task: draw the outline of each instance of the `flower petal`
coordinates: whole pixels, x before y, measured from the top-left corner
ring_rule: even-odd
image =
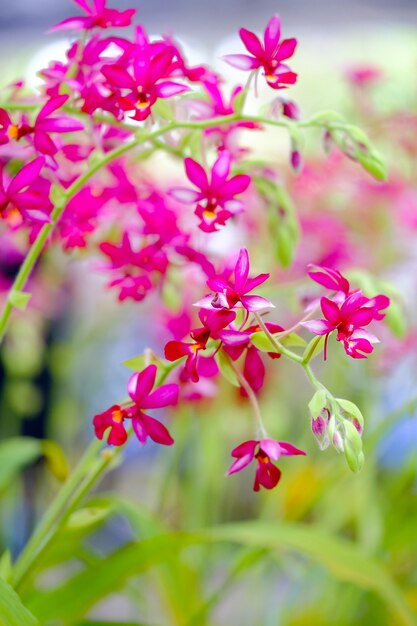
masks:
[[[208,180],[207,175],[205,171],[202,166],[191,158],[186,158],[184,162],[187,177],[194,185],[204,192],[208,189]]]
[[[154,385],[157,371],[156,365],[150,365],[140,372],[132,375],[128,383],[128,392],[134,402],[140,406],[140,402],[148,396]]]
[[[179,389],[177,384],[168,384],[157,388],[141,402],[141,408],[145,409],[149,409],[158,408],[175,405],[178,400],[178,395]]]
[[[258,37],[252,32],[242,27],[239,31],[240,38],[247,49],[251,54],[259,59],[263,57],[264,51],[260,41]]]
[[[232,54],[223,56],[222,59],[231,66],[241,70],[247,71],[261,67],[261,62],[254,58],[244,54]]]

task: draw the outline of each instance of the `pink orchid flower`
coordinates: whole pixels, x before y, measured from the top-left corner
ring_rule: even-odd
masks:
[[[249,278],[250,265],[248,252],[245,248],[241,248],[234,270],[234,278],[228,280],[221,276],[210,278],[207,282],[208,287],[215,292],[215,295],[209,295],[194,304],[203,308],[233,308],[238,305],[250,312],[259,311],[266,308],[275,308],[272,302],[260,296],[252,295],[247,295],[256,287],[263,283],[269,278],[270,274],[261,274],[253,278]]]
[[[283,61],[289,59],[294,53],[298,41],[294,38],[286,39],[280,42],[281,27],[279,15],[274,15],[268,23],[264,33],[264,40],[262,44],[258,37],[252,32],[242,28],[239,32],[242,41],[250,55],[244,54],[238,54],[226,55],[223,59],[229,64],[239,69],[248,71],[257,69],[263,67],[266,80],[269,86],[275,89],[281,89],[296,82],[297,76]]]
[[[155,384],[157,369],[156,365],[150,365],[139,373],[133,374],[128,383],[128,392],[134,403],[134,406],[127,409],[129,417],[131,417],[133,429],[140,442],[145,445],[148,436],[157,443],[164,445],[172,445],[174,441],[165,426],[157,420],[144,413],[144,410],[160,408],[175,405],[178,400],[178,384],[169,384],[158,387],[152,391]]]
[[[271,439],[264,439],[260,440],[250,440],[241,444],[231,451],[231,455],[236,458],[227,472],[227,476],[242,470],[254,460],[258,461],[253,489],[258,492],[261,486],[267,489],[272,489],[277,485],[281,477],[281,471],[270,460],[277,461],[283,455],[305,455],[305,452],[288,443]]]
[[[87,15],[86,17],[73,17],[65,19],[50,29],[51,32],[66,30],[90,30],[96,27],[103,29],[115,27],[126,27],[130,25],[133,17],[136,13],[136,9],[130,9],[123,11],[119,11],[115,9],[106,8],[106,4],[105,0],[92,0],[91,7],[86,0],[73,0]]]
[[[232,159],[229,152],[223,151],[213,165],[210,182],[204,168],[191,158],[186,158],[184,162],[187,176],[199,191],[186,188],[176,188],[171,191],[171,195],[180,201],[187,203],[200,203],[204,200],[204,204],[198,204],[195,212],[201,221],[199,225],[200,229],[206,232],[212,232],[216,230],[218,225],[224,225],[227,219],[243,210],[243,203],[234,197],[245,191],[251,182],[250,175],[239,175],[229,178]]]
[[[173,81],[163,80],[172,72],[172,63],[175,49],[168,47],[153,56],[144,53],[133,63],[132,74],[121,64],[107,65],[102,68],[102,74],[106,77],[110,89],[127,90],[127,94],[120,92],[117,101],[120,110],[128,112],[133,111],[132,119],[142,121],[150,115],[152,105],[160,98],[169,98],[189,90],[188,86]]]
[[[143,410],[155,409],[175,405],[178,400],[178,384],[163,385],[153,390],[157,372],[157,366],[150,365],[141,371],[132,375],[128,384],[128,392],[133,402],[131,406],[114,405],[105,411],[95,416],[93,422],[96,436],[101,440],[108,430],[107,440],[109,444],[118,446],[124,444],[128,438],[124,422],[130,418],[133,429],[137,437],[142,444],[146,443],[148,437],[157,443],[164,445],[172,445],[174,441],[166,428],[162,423],[146,414]]]
[[[41,171],[45,163],[44,157],[39,157],[34,160],[24,165],[7,186],[5,185],[2,166],[0,164],[0,216],[3,217],[11,210],[16,209],[21,214],[22,218],[43,223],[49,221],[49,213],[51,206],[48,195],[37,189],[37,185],[41,179],[39,177]]]
[[[24,118],[20,124],[14,124],[6,111],[0,108],[0,144],[4,144],[13,139],[17,141],[23,137],[33,134],[33,140],[35,149],[40,153],[46,155],[54,155],[58,149],[56,145],[49,135],[49,133],[62,133],[78,131],[84,128],[83,124],[67,116],[51,117],[51,115],[67,101],[68,96],[65,95],[50,98],[41,109],[32,126]]]

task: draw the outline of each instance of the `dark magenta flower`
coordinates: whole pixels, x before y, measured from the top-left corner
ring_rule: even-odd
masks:
[[[178,398],[178,385],[174,384],[163,385],[153,390],[155,383],[157,368],[155,365],[150,365],[138,373],[133,374],[128,383],[128,392],[135,405],[127,409],[128,414],[132,421],[133,430],[141,443],[145,444],[148,436],[157,443],[165,445],[172,445],[174,441],[166,428],[162,423],[146,414],[144,410],[160,408],[176,405]]]
[[[187,177],[200,191],[184,188],[172,189],[171,194],[178,200],[188,203],[198,203],[195,213],[201,220],[199,227],[206,232],[214,232],[217,225],[224,225],[227,219],[243,210],[243,203],[234,197],[239,194],[244,192],[248,187],[251,181],[250,177],[246,175],[240,175],[229,177],[232,159],[230,153],[223,151],[213,165],[210,181],[202,165],[190,158],[184,160]]]
[[[150,365],[142,371],[131,376],[128,385],[128,392],[134,404],[129,406],[114,405],[105,411],[95,416],[93,420],[96,436],[101,440],[109,428],[107,439],[109,444],[118,446],[124,444],[128,438],[124,422],[130,419],[135,433],[141,443],[145,444],[148,437],[157,443],[164,445],[172,445],[174,441],[166,428],[162,423],[146,414],[144,410],[160,408],[175,405],[178,399],[178,385],[174,384],[163,385],[154,389],[157,370],[156,365]]]
[[[326,358],[327,341],[330,334],[337,329],[337,340],[343,342],[346,353],[354,358],[366,358],[366,354],[372,353],[373,348],[372,344],[378,341],[376,337],[363,328],[375,320],[381,320],[386,315],[382,311],[389,306],[389,298],[383,295],[379,295],[374,298],[370,299],[365,296],[358,290],[349,294],[341,304],[324,297],[320,299],[321,308],[325,319],[307,321],[302,324],[316,335],[326,335],[326,339],[324,351],[324,358]]]
[[[269,278],[270,274],[261,274],[253,278],[249,278],[250,263],[249,262],[249,256],[246,248],[242,248],[235,266],[233,279],[227,279],[221,276],[210,278],[207,282],[208,287],[215,292],[215,296],[209,295],[194,304],[204,308],[232,308],[239,304],[249,312],[253,312],[268,308],[275,308],[272,302],[260,296],[252,295],[246,295]]]
[[[282,62],[290,58],[294,53],[298,41],[294,38],[286,39],[280,42],[281,27],[279,15],[274,15],[269,22],[265,30],[263,44],[254,33],[243,28],[240,29],[239,33],[242,41],[250,55],[244,54],[234,54],[223,57],[226,62],[239,69],[249,71],[263,67],[265,77],[268,85],[275,89],[280,89],[296,82],[297,74],[290,70],[288,66]]]
[[[234,320],[236,316],[235,312],[227,310],[217,310],[211,311],[203,310],[198,313],[203,326],[189,331],[193,342],[171,341],[166,344],[164,352],[168,361],[175,361],[182,357],[187,356],[184,366],[184,370],[186,377],[194,382],[199,382],[199,376],[198,366],[199,362],[199,353],[207,348],[207,343],[210,338],[215,339],[220,339],[220,331],[229,325]]]
[[[264,439],[260,440],[250,440],[243,443],[236,447],[230,454],[237,459],[232,464],[227,473],[227,476],[242,470],[254,460],[258,461],[253,489],[258,492],[261,486],[267,489],[273,489],[278,483],[281,476],[281,472],[270,460],[277,461],[283,455],[305,455],[306,453],[289,443],[278,441],[271,439]]]
[[[115,9],[106,8],[106,4],[105,0],[92,0],[91,5],[85,0],[73,0],[87,15],[86,17],[74,17],[65,19],[50,29],[50,33],[63,30],[90,30],[96,27],[103,29],[115,27],[124,27],[129,26],[136,11],[135,9],[130,9],[123,11],[119,11]]]
[[[120,111],[133,112],[132,119],[142,121],[150,115],[152,106],[158,98],[169,98],[189,90],[188,86],[176,82],[163,80],[172,73],[172,66],[175,49],[171,47],[167,47],[153,56],[145,51],[133,64],[131,73],[121,64],[107,65],[102,68],[102,72],[106,79],[109,87],[120,91],[116,99]]]
[[[96,415],[93,419],[93,423],[95,430],[96,437],[101,440],[102,440],[107,430],[108,431],[107,440],[108,444],[118,446],[123,445],[127,439],[127,433],[124,425],[124,421],[127,417],[127,413],[125,409],[119,405],[113,405],[108,409],[101,413]]]
[[[43,180],[39,178],[40,173],[44,165],[45,161],[44,157],[39,157],[25,165],[21,169],[8,184],[5,184],[3,173],[3,169],[0,163],[0,216],[4,217],[12,210],[18,210],[24,220],[27,219],[39,222],[48,222],[51,205],[48,195],[45,195],[44,190],[38,183]]]
[[[33,135],[33,141],[35,149],[40,153],[46,155],[54,155],[58,149],[56,145],[49,135],[49,133],[62,133],[78,131],[84,128],[83,124],[67,116],[51,117],[51,115],[67,101],[68,95],[64,95],[50,98],[39,112],[33,124],[30,124],[24,117],[19,124],[14,124],[8,114],[4,109],[0,109],[0,144],[8,143],[11,140],[20,140],[23,136]]]

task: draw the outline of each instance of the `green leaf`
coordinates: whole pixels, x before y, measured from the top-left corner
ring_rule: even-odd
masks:
[[[324,407],[326,407],[327,401],[327,392],[323,389],[319,389],[321,390],[316,391],[308,405],[311,417],[316,418],[320,415]]]
[[[10,575],[12,571],[12,561],[11,552],[7,549],[2,555],[0,559],[0,577],[6,582],[8,582]]]
[[[17,437],[6,440],[0,443],[0,465],[1,469],[0,476],[0,490],[5,489],[15,477],[25,466],[29,465],[39,458],[42,454],[42,445],[40,440],[27,437]]]
[[[8,299],[12,306],[22,311],[26,309],[32,295],[31,293],[15,290],[11,290],[9,294]]]
[[[55,442],[51,440],[43,440],[41,444],[41,449],[46,461],[47,466],[51,473],[60,481],[65,481],[70,472],[69,464],[61,447]]]
[[[303,355],[303,359],[308,362],[313,359],[323,351],[326,337],[325,335],[321,336],[315,336],[307,345],[304,351]]]
[[[362,414],[359,408],[353,402],[344,399],[336,398],[336,401],[347,414],[352,416],[356,418],[359,423],[363,429],[364,423],[364,419]]]
[[[221,374],[233,385],[240,388],[240,384],[236,374],[231,364],[230,359],[226,353],[222,349],[217,353],[216,358]]]
[[[310,118],[308,122],[311,123],[326,124],[330,124],[333,122],[343,122],[344,118],[341,114],[335,111],[331,110],[322,111],[314,115]]]
[[[282,548],[292,549],[305,555],[325,567],[339,580],[352,583],[362,588],[376,592],[397,614],[405,626],[416,626],[417,620],[406,601],[401,591],[382,565],[371,556],[367,554],[351,541],[334,536],[330,532],[311,525],[291,523],[272,523],[257,521],[223,525],[209,529],[200,533],[201,538],[214,541],[223,541],[278,550],[282,552]]]
[[[373,176],[376,180],[383,181],[387,180],[387,170],[384,162],[380,154],[376,150],[368,151],[359,149],[355,154],[357,160],[365,170]]]
[[[171,559],[187,543],[185,538],[174,534],[168,536],[164,535],[138,542],[131,543],[103,558],[72,577],[62,585],[51,590],[37,590],[36,594],[31,594],[27,603],[29,607],[42,623],[52,620],[62,620],[66,623],[82,618],[99,600],[122,589],[125,583],[130,577],[144,572],[156,565]]]
[[[11,586],[10,586],[0,578],[0,626],[40,626],[37,620],[25,607],[16,593]]]
[[[129,369],[130,369],[136,372],[141,371],[145,366],[145,356],[143,355],[138,355],[140,356],[133,357],[123,362],[123,365]]]
[[[270,341],[268,337],[264,331],[259,331],[251,334],[250,337],[251,343],[259,350],[263,352],[276,352]]]
[[[275,335],[276,338],[282,345],[290,347],[306,347],[307,343],[304,338],[303,338],[296,333],[292,332],[285,336],[281,340],[280,333]]]

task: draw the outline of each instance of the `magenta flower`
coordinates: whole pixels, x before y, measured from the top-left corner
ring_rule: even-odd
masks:
[[[123,11],[119,11],[115,9],[107,9],[105,0],[92,0],[91,7],[86,0],[73,0],[87,15],[86,17],[74,17],[65,19],[49,30],[53,32],[64,30],[89,30],[95,27],[105,29],[115,27],[124,27],[129,26],[136,11],[135,9],[130,9]]]
[[[42,107],[37,116],[33,125],[29,124],[24,118],[20,124],[14,124],[8,114],[4,109],[0,109],[0,144],[4,144],[13,139],[17,141],[25,136],[33,135],[35,149],[40,153],[46,155],[53,155],[57,152],[58,148],[49,135],[52,132],[61,133],[77,131],[84,128],[83,124],[67,116],[49,117],[68,100],[67,94],[61,96],[53,97]]]
[[[142,121],[150,115],[152,106],[158,98],[169,98],[189,90],[188,86],[175,82],[162,79],[170,75],[172,68],[173,56],[176,50],[171,47],[167,47],[153,56],[144,52],[139,59],[134,61],[131,74],[127,69],[120,64],[107,65],[102,68],[102,72],[106,79],[111,89],[124,90],[128,92],[117,96],[117,103],[120,110],[129,112],[133,111],[132,119]]]
[[[250,55],[244,54],[234,54],[223,57],[226,62],[236,68],[248,71],[263,67],[265,77],[268,85],[275,89],[281,89],[296,82],[297,76],[283,61],[289,59],[294,53],[297,43],[295,38],[286,39],[280,42],[281,27],[279,15],[274,15],[268,23],[264,33],[264,40],[262,44],[257,36],[252,32],[242,28],[239,32],[242,41]]]
[[[379,295],[371,299],[367,298],[358,290],[348,295],[341,305],[325,297],[321,298],[320,304],[325,319],[302,322],[304,326],[317,335],[326,335],[324,354],[325,360],[328,336],[337,329],[337,340],[342,341],[347,354],[355,358],[367,358],[361,351],[367,354],[372,352],[373,348],[372,344],[378,341],[376,337],[363,328],[375,320],[381,320],[386,315],[380,312],[389,306],[389,298],[383,295]]]
[[[221,276],[210,278],[207,282],[208,287],[215,292],[215,296],[209,295],[196,303],[195,306],[199,306],[203,308],[233,308],[239,304],[249,312],[253,312],[268,308],[275,308],[272,302],[260,296],[252,295],[246,295],[269,278],[270,274],[261,274],[253,278],[249,278],[250,264],[247,249],[241,248],[234,270],[234,279],[227,280]]]
[[[338,271],[334,269],[322,266],[318,266],[310,263],[309,267],[308,276],[317,283],[331,290],[338,292],[342,292],[347,296],[350,291],[350,285],[348,280]]]
[[[0,216],[4,217],[9,210],[17,209],[24,219],[40,222],[49,222],[49,212],[51,205],[48,196],[43,193],[39,186],[39,182],[44,179],[39,178],[40,173],[45,162],[44,158],[40,157],[24,165],[6,187],[4,181],[2,167],[0,163]]]
[[[128,385],[128,392],[134,403],[134,406],[127,409],[128,415],[131,417],[133,429],[140,442],[145,445],[148,436],[157,443],[164,445],[172,445],[174,441],[165,426],[157,420],[144,413],[144,410],[160,408],[175,405],[178,400],[178,385],[174,384],[169,384],[158,387],[152,391],[155,384],[157,369],[156,365],[150,365],[139,373],[135,373],[130,379]]]
[[[100,244],[100,249],[110,260],[110,266],[106,269],[110,270],[114,277],[109,284],[110,287],[116,286],[120,288],[119,297],[120,301],[130,298],[136,301],[140,301],[144,299],[153,286],[150,274],[154,272],[160,274],[164,274],[168,266],[168,261],[166,253],[156,244],[151,244],[142,248],[137,251],[133,249],[128,233],[124,232],[120,246],[106,242]]]
[[[124,422],[130,419],[135,433],[141,443],[145,444],[148,437],[157,443],[164,445],[172,445],[174,441],[166,428],[162,423],[146,414],[144,410],[160,408],[175,405],[178,399],[178,385],[174,384],[163,385],[153,390],[155,383],[157,369],[156,365],[150,365],[142,371],[131,376],[128,385],[128,392],[134,404],[129,406],[114,405],[105,411],[95,416],[93,422],[96,436],[101,440],[108,430],[107,442],[112,445],[123,445],[127,439],[127,434]]]
[[[205,350],[209,339],[220,339],[220,331],[230,324],[235,319],[236,315],[233,311],[224,310],[210,311],[201,310],[199,314],[203,326],[190,331],[190,335],[193,340],[193,343],[178,341],[174,340],[167,343],[164,350],[165,356],[169,361],[175,361],[182,357],[187,356],[184,366],[185,377],[195,382],[199,382],[198,359],[200,351]]]
[[[240,471],[256,459],[257,465],[253,489],[258,492],[261,486],[267,489],[273,489],[278,483],[281,476],[281,472],[270,460],[277,461],[283,455],[305,455],[306,453],[289,443],[278,441],[271,439],[264,439],[262,440],[250,440],[241,444],[231,451],[231,455],[236,458],[227,472],[227,476]]]
[[[248,187],[251,181],[250,177],[246,175],[239,175],[229,178],[232,158],[229,152],[223,151],[213,165],[210,182],[204,168],[191,158],[186,158],[184,162],[188,179],[200,190],[198,192],[188,188],[179,188],[171,190],[171,195],[182,202],[191,203],[199,203],[204,201],[204,204],[198,204],[195,212],[201,221],[198,227],[207,233],[215,231],[217,225],[223,225],[233,215],[243,210],[243,203],[234,197],[239,194],[244,192]]]
[[[127,433],[124,425],[124,421],[127,417],[127,413],[125,409],[119,405],[113,405],[108,409],[92,418],[96,436],[98,439],[102,440],[107,430],[108,431],[107,440],[108,444],[118,446],[123,445],[127,439]]]

